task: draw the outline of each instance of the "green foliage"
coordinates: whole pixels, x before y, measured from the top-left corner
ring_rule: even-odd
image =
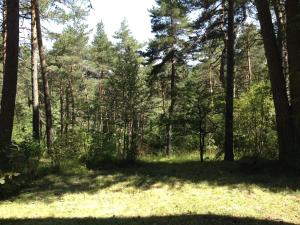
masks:
[[[31,140],[33,139],[28,137],[19,143],[14,143],[9,146],[0,149],[1,163],[3,165],[5,165],[5,171],[0,171],[0,198],[16,193],[23,186],[36,174],[42,152],[41,145],[35,141]]]
[[[94,70],[101,76],[108,75],[113,68],[115,53],[113,48],[113,44],[110,42],[104,29],[104,25],[102,22],[97,24],[97,28],[96,33],[93,40],[91,48],[91,60],[94,65]]]
[[[273,102],[270,91],[270,87],[269,83],[265,81],[252,85],[248,91],[242,94],[240,98],[235,101],[235,123],[234,140],[236,153],[240,156],[252,156],[275,159],[277,156],[277,138],[276,131],[275,114]]]
[[[5,155],[5,159],[6,161],[5,163],[7,166],[6,170],[10,172],[19,172],[25,174],[33,174],[36,168],[36,163],[38,162],[42,152],[40,144],[34,141],[30,138],[25,138],[22,142],[18,143],[14,143],[4,148],[1,148],[1,155]]]
[[[88,168],[96,168],[102,165],[103,164],[111,163],[115,160],[119,158],[119,156],[117,150],[117,142],[116,138],[114,134],[104,133],[94,133],[92,137],[91,145],[89,151],[87,151],[85,155],[83,155],[81,160],[83,161]]]
[[[66,160],[77,161],[82,157],[88,153],[91,145],[91,135],[84,130],[80,129],[73,129],[68,131],[68,132],[57,137],[53,144],[53,157],[59,162],[63,162]]]

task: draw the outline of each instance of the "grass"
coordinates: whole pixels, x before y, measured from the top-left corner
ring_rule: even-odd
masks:
[[[228,163],[211,161],[202,164],[196,160],[196,157],[185,157],[145,159],[131,168],[119,166],[104,167],[98,171],[90,171],[81,166],[69,167],[58,174],[50,174],[42,176],[31,184],[17,196],[0,202],[0,225],[49,225],[70,224],[74,225],[115,224],[173,224],[214,224],[218,225],[229,224],[300,224],[300,176],[287,174],[279,170],[272,164],[263,164],[254,170],[237,163]]]

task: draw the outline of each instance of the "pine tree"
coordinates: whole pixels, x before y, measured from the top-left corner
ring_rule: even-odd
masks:
[[[178,66],[185,64],[185,44],[187,36],[187,29],[188,25],[187,14],[187,9],[181,1],[177,0],[157,0],[156,3],[158,5],[150,10],[151,15],[152,31],[155,35],[154,40],[149,45],[147,53],[145,54],[148,58],[149,63],[153,64],[152,76],[157,77],[161,73],[169,69],[170,69],[168,78],[169,82],[168,86],[170,86],[168,95],[170,102],[167,112],[166,133],[166,154],[169,155],[172,150],[173,126],[173,118],[175,111],[176,98],[177,94],[176,82],[178,78]]]
[[[104,26],[103,22],[101,22],[97,24],[97,30],[92,43],[92,49],[91,47],[92,56],[92,60],[95,64],[95,69],[100,75],[102,77],[109,74],[110,70],[112,69],[114,57],[113,46],[111,42],[109,40],[106,33],[105,34]]]
[[[5,54],[4,61],[4,65],[3,84],[1,100],[0,123],[0,148],[1,152],[0,156],[2,161],[0,165],[3,169],[8,162],[6,161],[2,151],[4,148],[11,144],[12,138],[13,125],[15,108],[15,103],[17,91],[18,65],[19,39],[19,0],[6,0],[5,3],[6,10],[5,33],[5,43],[4,48]]]
[[[116,120],[114,121],[122,133],[123,139],[123,154],[128,162],[134,162],[137,156],[139,133],[140,132],[139,121],[141,109],[143,102],[143,93],[141,88],[142,82],[140,66],[142,60],[138,52],[140,46],[132,36],[125,21],[123,21],[120,30],[116,33],[114,37],[117,41],[116,47],[116,51],[118,55],[116,61],[116,65],[110,78],[107,85],[107,96],[112,107],[117,116]]]

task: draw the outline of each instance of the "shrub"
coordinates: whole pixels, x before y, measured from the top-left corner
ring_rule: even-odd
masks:
[[[277,139],[274,107],[270,91],[270,85],[266,82],[262,82],[251,86],[251,88],[238,99],[236,100],[235,109],[235,125],[234,138],[235,150],[238,156],[242,157],[245,156],[253,156],[261,158],[266,158],[273,159],[277,157]]]
[[[3,171],[0,171],[0,196],[1,198],[15,193],[32,178],[36,175],[37,169],[39,164],[39,160],[41,155],[41,149],[40,144],[27,137],[19,143],[14,143],[9,146],[0,149],[1,153],[2,165],[6,165],[3,167]]]
[[[88,168],[96,168],[100,165],[104,163],[110,163],[116,159],[118,158],[117,145],[117,141],[115,135],[110,133],[94,133],[92,137],[91,145],[89,150],[84,156],[82,159]]]
[[[91,137],[90,136],[86,131],[79,129],[73,129],[75,130],[70,130],[69,132],[62,135],[57,138],[56,139],[53,144],[53,151],[51,156],[55,161],[58,165],[63,161],[67,159],[68,160],[78,160],[84,155],[86,155],[89,150],[91,141]]]

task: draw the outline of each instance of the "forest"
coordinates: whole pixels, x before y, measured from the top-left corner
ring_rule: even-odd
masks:
[[[153,37],[141,44],[133,34],[125,17],[112,37],[107,34],[105,24],[99,17],[97,25],[90,30],[87,18],[94,7],[91,0],[1,0],[0,79],[0,224],[28,225],[71,224],[246,224],[300,224],[300,19],[300,0],[153,0],[153,6],[148,11]]]

